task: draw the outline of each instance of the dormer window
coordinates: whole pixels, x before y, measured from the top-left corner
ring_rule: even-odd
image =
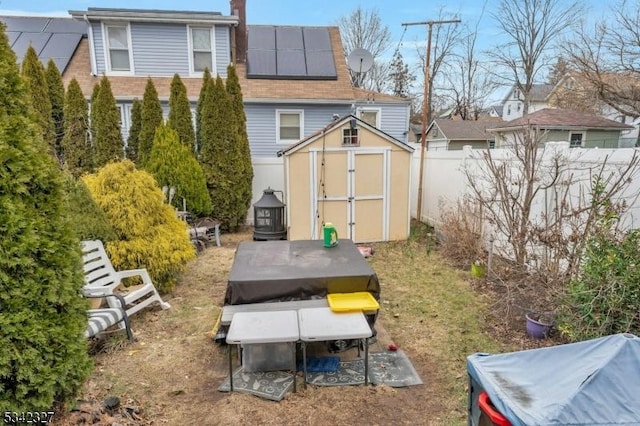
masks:
[[[107,25],[104,27],[106,36],[106,46],[108,71],[115,73],[128,73],[132,72],[132,62],[130,44],[131,39],[128,24],[120,24],[118,25]]]

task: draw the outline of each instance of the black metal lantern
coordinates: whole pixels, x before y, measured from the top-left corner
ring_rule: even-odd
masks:
[[[263,196],[253,205],[254,209],[254,231],[253,240],[281,240],[286,239],[287,234],[284,214],[285,204],[273,193],[278,192],[282,195],[282,191],[274,191],[269,187],[263,191]]]

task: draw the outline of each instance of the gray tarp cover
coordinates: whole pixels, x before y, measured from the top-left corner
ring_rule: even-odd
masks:
[[[587,341],[551,347],[497,355],[476,354],[468,357],[467,364],[468,372],[475,380],[483,385],[494,406],[514,425],[640,425],[640,339],[630,334],[618,334]]]
[[[235,254],[235,258],[229,277],[224,303],[232,305],[254,303],[300,300],[325,297],[329,293],[345,293],[367,291],[371,292],[375,298],[379,300],[380,288],[377,276],[351,240],[347,239],[340,239],[336,247],[324,248],[322,240],[246,242],[240,243]]]

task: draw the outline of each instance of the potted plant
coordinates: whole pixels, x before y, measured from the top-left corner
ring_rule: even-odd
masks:
[[[476,259],[471,265],[471,276],[475,278],[484,278],[485,276],[486,270],[484,261],[481,259]]]
[[[525,314],[527,334],[536,339],[543,339],[549,337],[555,322],[553,314],[548,312],[541,312],[531,311]]]

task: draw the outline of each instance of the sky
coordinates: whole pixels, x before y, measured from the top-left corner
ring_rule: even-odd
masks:
[[[294,25],[337,25],[337,21],[342,17],[346,17],[359,6],[368,11],[375,10],[392,34],[391,47],[383,54],[381,59],[389,60],[398,48],[407,64],[418,63],[416,45],[424,52],[427,38],[427,25],[420,25],[404,27],[402,23],[423,22],[428,20],[449,19],[455,18],[462,20],[461,24],[474,29],[479,21],[477,45],[478,49],[486,49],[497,44],[504,37],[500,32],[491,14],[497,10],[500,0],[368,0],[322,0],[318,2],[295,0],[247,0],[247,24]],[[25,0],[0,0],[0,15],[23,15],[68,16],[68,10],[85,10],[90,7],[177,10],[202,11],[215,11],[227,15],[231,14],[228,0]],[[592,17],[599,15],[617,0],[577,0],[586,7]],[[573,4],[573,0],[558,0],[563,5]],[[305,9],[301,11],[301,4],[306,5]]]

